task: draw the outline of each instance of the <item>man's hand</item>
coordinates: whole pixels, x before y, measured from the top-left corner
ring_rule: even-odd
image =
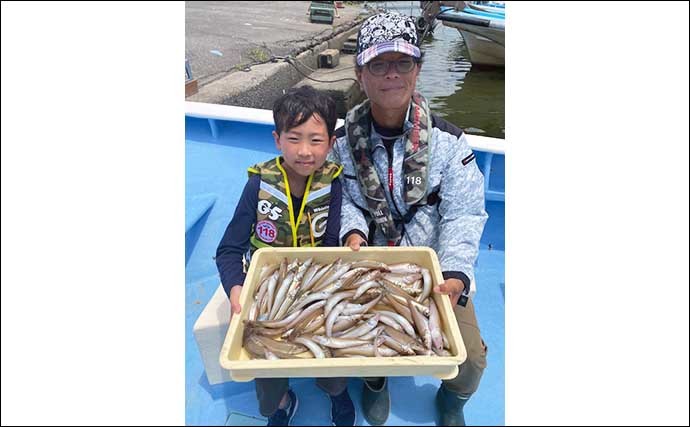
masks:
[[[232,287],[230,291],[230,297],[231,309],[232,313],[237,314],[241,313],[241,306],[239,302],[240,296],[242,289],[242,285],[238,285]]]
[[[346,242],[346,246],[347,246],[354,251],[359,251],[361,245],[364,244],[366,247],[367,241],[361,237],[358,233],[353,233],[347,238]]]
[[[465,288],[464,284],[461,280],[452,278],[447,280],[443,283],[438,286],[434,286],[434,292],[442,294],[447,294],[450,298],[453,307],[457,304],[459,298],[463,292]]]

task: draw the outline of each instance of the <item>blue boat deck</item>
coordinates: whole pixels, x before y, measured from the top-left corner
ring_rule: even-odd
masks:
[[[220,283],[213,258],[217,245],[231,217],[246,180],[246,167],[277,154],[271,135],[272,126],[186,117],[186,139],[185,143],[186,165],[186,359],[186,425],[261,425],[265,423],[259,413],[253,382],[209,385],[193,333],[193,325]],[[488,222],[482,239],[476,273],[477,293],[474,299],[479,325],[488,348],[488,363],[479,390],[467,404],[465,412],[467,423],[477,425],[504,425],[504,233],[503,156],[477,152],[477,163],[490,178],[486,180]],[[388,425],[435,425],[434,397],[440,381],[432,377],[392,377],[389,384],[392,402]],[[315,386],[313,379],[293,379],[290,383],[301,401],[292,425],[330,425],[329,398]],[[349,390],[357,408],[357,425],[369,425],[361,414],[361,379],[351,378]]]

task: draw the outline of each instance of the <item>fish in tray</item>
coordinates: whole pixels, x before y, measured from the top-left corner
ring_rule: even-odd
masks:
[[[388,264],[371,260],[362,260],[348,263],[338,259],[331,263],[323,265],[314,262],[311,258],[301,262],[295,258],[291,263],[285,257],[280,264],[263,266],[248,317],[244,322],[244,347],[254,359],[354,357],[386,357],[424,355],[451,356],[448,341],[443,332],[438,308],[431,297],[432,281],[430,271],[413,263]]]

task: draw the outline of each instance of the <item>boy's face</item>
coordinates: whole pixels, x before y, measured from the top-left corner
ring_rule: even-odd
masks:
[[[324,164],[328,153],[334,144],[335,139],[335,135],[329,139],[326,125],[324,120],[319,116],[315,114],[310,117],[307,121],[300,125],[284,131],[279,135],[274,131],[273,134],[277,149],[281,151],[284,160],[283,165],[289,175],[297,175],[301,177],[307,177]]]

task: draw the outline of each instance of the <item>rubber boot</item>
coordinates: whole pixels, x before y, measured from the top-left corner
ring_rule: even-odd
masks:
[[[362,404],[364,416],[369,424],[374,425],[383,425],[386,421],[389,415],[390,409],[390,397],[387,385],[387,378],[383,378],[383,384],[376,388],[372,388],[367,381],[364,381],[362,400]]]
[[[463,408],[470,396],[464,396],[447,390],[444,385],[441,385],[436,396],[436,404],[438,413],[437,422],[443,426],[466,426],[465,422]]]

